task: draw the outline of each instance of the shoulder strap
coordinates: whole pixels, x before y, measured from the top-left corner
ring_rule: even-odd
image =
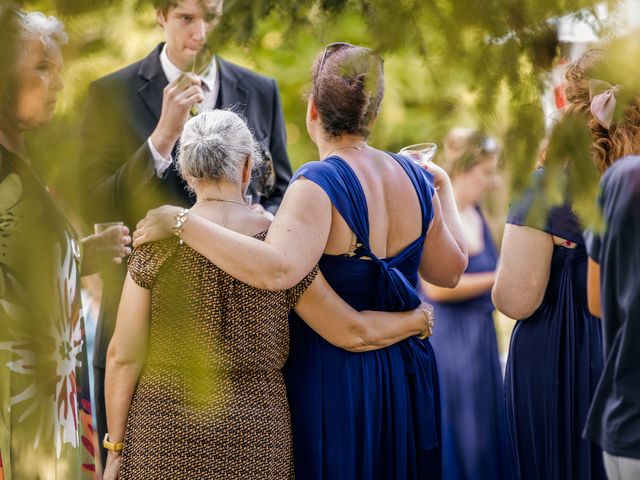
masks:
[[[432,198],[435,191],[433,184],[433,175],[410,160],[403,156],[388,152],[386,152],[400,164],[407,174],[416,190],[421,208],[423,221],[422,222],[422,236],[425,235],[434,216]]]
[[[364,248],[367,254],[371,254],[369,243],[368,209],[365,195],[361,185],[355,173],[349,165],[339,157],[333,156],[321,161],[311,162],[302,166],[292,178],[291,183],[302,177],[312,181],[321,187],[329,197],[331,201]]]

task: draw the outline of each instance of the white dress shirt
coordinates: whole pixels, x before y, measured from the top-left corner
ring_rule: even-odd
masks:
[[[205,100],[197,105],[198,111],[205,111],[214,110],[219,90],[219,82],[217,65],[214,55],[209,65],[202,75],[199,75],[201,82]],[[167,47],[165,43],[160,55],[160,61],[162,69],[169,83],[175,81],[183,72],[172,63],[167,54]],[[166,158],[161,156],[149,137],[148,144],[153,157],[155,173],[159,178],[163,178],[172,161],[171,157]]]

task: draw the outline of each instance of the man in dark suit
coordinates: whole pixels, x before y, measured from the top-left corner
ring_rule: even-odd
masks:
[[[286,151],[286,136],[278,89],[275,81],[223,60],[217,56],[201,58],[207,32],[214,26],[222,11],[222,0],[166,0],[156,3],[158,22],[164,30],[166,43],[160,44],[144,59],[96,81],[90,85],[83,131],[83,148],[80,160],[83,197],[81,206],[87,222],[123,221],[132,230],[148,210],[164,204],[191,206],[194,201],[175,168],[176,143],[188,118],[197,112],[217,108],[231,108],[245,117],[261,147],[265,162],[249,187],[249,193],[268,211],[275,214],[291,176],[291,169]],[[94,356],[95,395],[99,440],[107,433],[104,407],[104,372],[106,352],[114,329],[118,303],[126,269],[121,267],[103,271],[104,288]]]

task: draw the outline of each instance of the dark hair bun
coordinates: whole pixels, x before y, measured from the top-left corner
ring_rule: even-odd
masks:
[[[357,134],[368,137],[370,125],[377,115],[384,93],[384,85],[382,59],[370,50],[355,46],[345,46],[336,51],[321,55],[326,59],[321,66],[321,60],[316,61],[313,77],[313,96],[326,134],[332,138],[346,134]]]

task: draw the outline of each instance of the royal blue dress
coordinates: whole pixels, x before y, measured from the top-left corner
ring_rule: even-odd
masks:
[[[493,307],[490,289],[476,297],[461,301],[449,302],[431,302],[435,308],[436,328],[431,339],[438,363],[442,411],[442,446],[443,478],[450,480],[498,480],[508,478],[508,457],[502,375],[493,320]],[[470,255],[466,273],[495,272],[498,256],[494,242],[484,218],[478,207],[478,212],[482,218],[484,247],[478,254]]]
[[[588,313],[586,290],[587,255],[581,226],[569,203],[553,208],[546,208],[544,195],[537,184],[510,211],[507,223],[529,226],[572,242],[571,248],[554,244],[548,283],[541,306],[528,318],[517,322],[512,333],[505,380],[508,433],[515,477],[521,479],[549,479],[576,480],[605,479],[600,447],[582,437],[588,410],[603,367],[602,338],[599,320]],[[532,220],[528,214],[534,209],[541,221]],[[536,182],[542,178],[543,173],[538,172]]]
[[[333,346],[313,331],[293,312],[290,316],[290,355],[284,371],[291,410],[296,478],[306,479],[353,480],[422,479],[440,478],[439,409],[438,379],[435,358],[429,341],[412,337],[389,347],[370,352],[354,353]],[[364,192],[354,172],[346,162],[336,155],[322,161],[305,164],[295,175],[292,182],[301,177],[311,180],[322,188],[356,236],[358,248],[353,256],[324,254],[319,263],[320,269],[333,289],[356,310],[404,311],[418,307],[420,300],[415,288],[418,282],[418,270],[426,232],[433,217],[432,199],[433,189],[430,175],[405,157],[393,156],[404,169],[415,187],[421,206],[423,218],[422,233],[398,255],[383,259],[376,257],[369,247],[369,216]]]

